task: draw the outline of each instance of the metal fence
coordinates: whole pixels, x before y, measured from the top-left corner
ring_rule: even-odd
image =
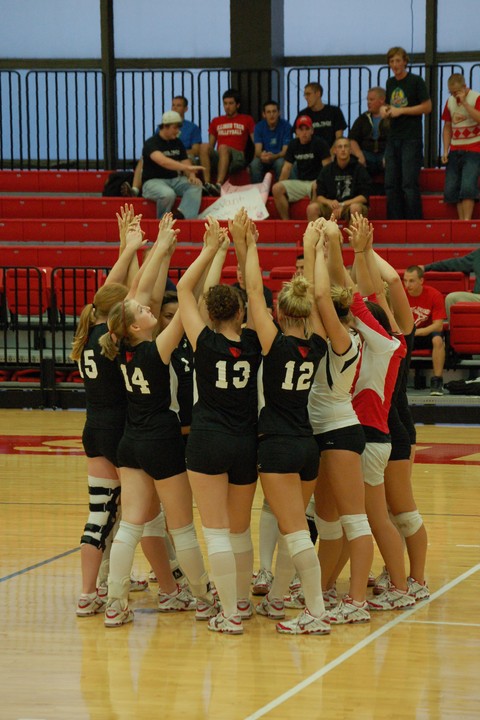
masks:
[[[154,133],[164,110],[169,108],[173,95],[185,95],[189,101],[188,117],[200,126],[203,140],[207,141],[208,125],[211,118],[222,113],[222,94],[229,87],[237,87],[242,97],[242,109],[260,120],[263,101],[270,98],[281,100],[283,115],[293,121],[300,107],[304,106],[303,87],[309,81],[320,82],[324,89],[324,102],[341,106],[349,127],[366,106],[366,92],[373,85],[385,85],[389,72],[388,66],[323,67],[246,70],[216,69],[200,70],[118,70],[115,77],[114,121],[111,128],[107,123],[106,92],[105,78],[101,71],[88,70],[28,71],[0,71],[0,169],[130,168],[141,152],[144,140]],[[430,84],[437,88],[438,103],[433,112],[430,135],[426,137],[427,157],[433,158],[441,155],[441,114],[448,95],[446,79],[453,72],[463,73],[471,87],[480,86],[480,64],[462,63],[430,67]],[[108,163],[107,150],[112,133],[114,137],[114,155]],[[426,67],[417,65],[411,69],[426,78]]]

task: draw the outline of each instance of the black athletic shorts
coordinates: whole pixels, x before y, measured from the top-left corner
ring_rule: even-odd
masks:
[[[409,405],[407,394],[403,392],[400,392],[396,399],[395,405],[401,421],[408,432],[411,446],[416,444],[416,430]]]
[[[406,460],[410,458],[411,448],[409,433],[401,420],[396,406],[392,406],[389,413],[388,420],[389,431],[391,438],[392,449],[389,457],[389,461]]]
[[[87,423],[84,428],[82,436],[82,441],[86,456],[90,458],[100,457],[104,457],[116,467],[118,467],[117,455],[118,447],[124,431],[124,426],[113,428],[107,428],[101,429],[97,428],[93,428]]]
[[[259,438],[258,461],[258,466],[260,473],[271,473],[282,474],[299,473],[301,481],[312,481],[318,477],[319,453],[317,444],[312,436],[308,437],[265,435]]]
[[[118,447],[118,466],[141,469],[156,480],[160,480],[172,477],[185,472],[185,445],[179,428],[178,435],[172,438],[151,440],[134,439],[124,435]]]
[[[186,451],[186,462],[188,470],[208,475],[216,475],[227,473],[229,483],[236,485],[248,485],[257,481],[257,435],[237,436],[215,431],[191,430],[188,439]]]
[[[363,428],[361,424],[356,424],[318,434],[314,436],[320,452],[331,450],[347,450],[361,455],[364,451],[366,442]]]
[[[439,332],[433,332],[428,335],[424,336],[415,336],[413,349],[416,350],[428,349],[432,349],[433,345],[433,337],[438,336],[443,337],[443,333]]]

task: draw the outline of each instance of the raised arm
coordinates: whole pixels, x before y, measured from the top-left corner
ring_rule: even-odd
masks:
[[[152,294],[162,263],[170,251],[171,246],[175,244],[177,232],[173,226],[175,222],[169,213],[162,221],[159,226],[159,231],[156,242],[152,250],[145,267],[142,273],[135,292],[135,300],[142,305],[149,305],[150,303]]]
[[[126,284],[128,271],[132,264],[138,268],[137,251],[142,248],[145,244],[144,234],[139,224],[131,224],[128,229],[125,235],[125,244],[123,250],[108,276],[105,284],[116,283]]]
[[[248,299],[248,309],[251,316],[262,347],[263,355],[268,353],[277,334],[277,330],[266,304],[263,289],[263,282],[258,255],[257,244],[258,233],[254,223],[250,221],[248,227],[246,235],[246,243],[247,247],[246,258],[245,280]]]
[[[390,301],[395,319],[399,328],[403,334],[410,334],[414,327],[414,320],[412,312],[405,290],[403,282],[395,269],[373,249],[373,255],[383,281],[388,284],[390,296]]]
[[[230,240],[226,228],[218,227],[220,247],[198,284],[198,289],[193,292],[198,301],[198,305],[200,313],[205,324],[210,324],[210,321],[204,300],[204,296],[210,288],[214,287],[220,283],[222,271],[230,244]]]
[[[314,286],[315,302],[320,314],[327,335],[330,340],[334,352],[338,355],[342,355],[350,348],[352,341],[349,333],[345,325],[340,321],[331,296],[331,292],[330,279],[325,254],[326,248],[329,255],[332,245],[330,241],[326,247],[326,235],[324,229],[316,246],[316,250],[314,276]],[[338,240],[334,239],[334,245],[338,246]]]
[[[363,296],[369,296],[375,294],[375,289],[372,282],[368,268],[365,255],[366,251],[366,247],[369,239],[368,234],[368,230],[362,222],[358,223],[353,222],[350,227],[345,229],[354,252],[354,263],[353,267],[359,291]]]
[[[325,236],[322,232],[324,222],[322,218],[308,224],[303,237],[304,259],[304,275],[310,284],[309,292],[309,296],[312,302],[312,310],[309,318],[309,322],[313,332],[326,338],[326,332],[322,322],[318,307],[315,301],[314,292],[314,278],[316,247],[319,242],[321,237],[325,240]]]

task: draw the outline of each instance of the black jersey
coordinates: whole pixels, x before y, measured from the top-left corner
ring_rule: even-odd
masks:
[[[186,336],[184,336],[178,346],[173,352],[171,358],[171,363],[176,375],[178,381],[177,392],[177,397],[179,408],[179,412],[180,422],[183,427],[191,425],[192,419],[193,395],[193,379],[194,365],[193,350]]]
[[[161,435],[163,439],[176,436],[179,431],[179,422],[177,414],[178,406],[172,401],[170,364],[165,364],[160,357],[156,343],[151,341],[144,341],[134,347],[122,346],[119,360],[127,391],[127,409],[126,436],[134,438],[138,437],[143,440],[154,439]]]
[[[311,386],[320,361],[327,351],[327,342],[315,333],[308,340],[285,335],[279,330],[270,350],[263,358],[261,396],[260,403],[259,430],[260,434],[274,434],[308,436],[313,434],[308,415],[308,398]]]
[[[97,428],[122,427],[125,422],[127,399],[122,374],[116,362],[110,360],[101,354],[99,338],[109,331],[106,322],[93,326],[78,363],[79,371],[84,381],[86,400],[86,414],[87,422],[90,427]]]
[[[233,434],[256,433],[257,411],[257,374],[261,359],[261,350],[257,335],[253,330],[243,330],[240,341],[229,340],[223,335],[205,327],[199,335],[194,356],[197,399],[193,407],[192,430],[215,430]]]

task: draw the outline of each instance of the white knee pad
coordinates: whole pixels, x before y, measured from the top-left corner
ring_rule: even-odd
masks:
[[[230,533],[230,538],[233,551],[236,554],[244,553],[249,552],[253,550],[253,546],[251,538],[251,531],[249,527],[247,530],[242,533]]]
[[[290,533],[283,536],[289,552],[290,557],[293,558],[300,553],[306,550],[313,548],[313,544],[311,540],[309,532],[306,530],[302,530],[294,533]]]
[[[415,534],[423,525],[423,520],[418,510],[402,513],[394,516],[394,522],[400,532],[405,539]]]
[[[232,552],[232,545],[230,537],[230,532],[228,528],[207,528],[203,526],[202,527],[207,548],[207,552],[209,556],[219,553]]]
[[[314,521],[315,517],[315,499],[313,495],[312,495],[307,506],[305,513],[306,516],[308,521]]]
[[[314,517],[315,523],[318,533],[320,540],[336,540],[342,538],[343,534],[343,529],[340,520],[335,521],[331,522],[326,521],[321,518],[315,513]]]
[[[120,523],[119,528],[113,542],[121,542],[135,549],[142,536],[144,525],[140,525],[132,524],[122,520]]]
[[[88,475],[89,499],[89,516],[87,520],[81,540],[81,544],[90,544],[100,549],[105,550],[105,542],[115,522],[118,508],[118,499],[120,492],[120,485],[118,480],[103,478],[98,478]]]
[[[351,541],[361,536],[372,535],[366,514],[357,514],[355,515],[346,515],[340,516],[340,521],[348,541]]]
[[[198,547],[198,541],[193,523],[181,528],[174,529],[170,529],[170,533],[173,539],[175,550],[179,552],[193,549]]]
[[[166,526],[164,513],[161,511],[154,519],[145,523],[142,537],[165,537],[166,531]]]

